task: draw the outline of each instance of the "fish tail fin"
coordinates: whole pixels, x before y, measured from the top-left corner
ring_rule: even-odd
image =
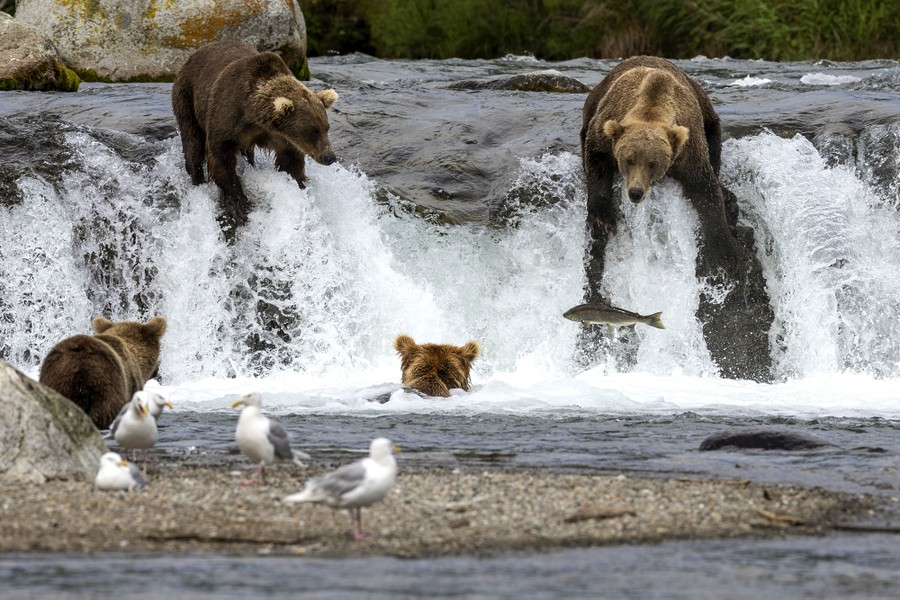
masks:
[[[666,329],[662,322],[661,317],[662,312],[658,312],[653,314],[648,317],[648,325],[661,329]]]

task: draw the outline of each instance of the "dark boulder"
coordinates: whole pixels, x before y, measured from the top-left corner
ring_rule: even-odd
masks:
[[[704,451],[727,449],[752,449],[775,450],[807,450],[833,446],[829,441],[805,433],[771,429],[755,429],[753,430],[735,430],[716,433],[709,436],[701,443],[699,450]]]
[[[448,88],[458,90],[500,90],[567,93],[586,93],[590,91],[589,87],[576,79],[564,75],[554,70],[544,70],[486,80],[465,80],[451,84]]]

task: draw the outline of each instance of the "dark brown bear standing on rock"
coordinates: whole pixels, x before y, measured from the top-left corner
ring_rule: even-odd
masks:
[[[186,167],[194,185],[204,184],[203,162],[207,162],[210,177],[222,191],[222,223],[228,238],[234,235],[234,229],[245,224],[251,207],[236,172],[236,155],[240,151],[252,165],[254,145],[274,151],[278,169],[290,174],[303,189],[305,185],[305,155],[326,166],[337,161],[328,138],[329,125],[326,110],[336,102],[338,95],[332,90],[313,93],[295,78],[279,56],[270,52],[261,53],[248,45],[232,42],[218,42],[201,47],[186,62],[177,75],[172,88],[173,108],[181,135]]]
[[[456,388],[468,391],[470,383],[470,371],[472,364],[481,352],[477,341],[470,341],[462,346],[443,344],[417,344],[409,335],[400,335],[395,339],[394,346],[401,358],[402,383],[429,396],[442,397],[450,397],[449,390]]]
[[[107,429],[121,409],[157,370],[160,351],[160,341],[168,322],[158,315],[145,324],[128,321],[115,323],[103,317],[95,317],[92,324],[94,335],[77,335],[64,339],[52,348],[41,365],[39,381],[73,401],[91,418],[98,429]]]
[[[723,304],[703,296],[698,313],[710,351],[725,376],[761,380],[770,378],[771,362],[768,345],[768,332],[773,318],[760,265],[753,251],[752,231],[738,231],[736,198],[721,186],[718,175],[721,163],[721,126],[711,101],[701,86],[670,61],[645,55],[621,61],[590,93],[583,108],[583,124],[580,135],[587,188],[587,217],[591,241],[586,267],[588,283],[586,302],[603,301],[600,292],[608,238],[617,232],[619,199],[613,195],[613,183],[617,170],[624,178],[624,193],[634,204],[644,200],[652,184],[666,175],[678,181],[699,218],[700,235],[696,274],[713,284],[733,287]]]

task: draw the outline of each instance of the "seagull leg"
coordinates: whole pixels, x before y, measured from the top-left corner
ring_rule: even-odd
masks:
[[[259,485],[266,486],[264,470],[265,468],[265,463],[261,462],[254,474],[250,479],[245,481],[240,484],[246,486],[253,485]],[[261,482],[259,481],[261,478]]]
[[[374,539],[371,536],[367,535],[362,532],[361,515],[361,507],[351,509],[351,518],[353,526],[353,533],[354,537],[357,541]]]

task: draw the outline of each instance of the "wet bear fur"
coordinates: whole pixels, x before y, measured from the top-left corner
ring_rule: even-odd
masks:
[[[48,353],[41,365],[39,381],[68,398],[82,409],[92,420],[98,429],[107,429],[123,406],[157,371],[160,352],[160,342],[167,325],[165,318],[157,316],[144,323],[128,321],[115,323],[104,317],[96,317],[91,324],[95,335],[76,335],[60,341]]]
[[[236,172],[237,153],[241,152],[252,165],[254,161],[254,146],[274,151],[277,168],[291,175],[302,189],[305,185],[305,156],[309,155],[318,163],[329,165],[336,161],[328,135],[329,124],[326,112],[338,99],[337,93],[331,89],[314,93],[295,78],[281,58],[273,52],[260,52],[245,43],[217,42],[202,47],[192,54],[177,74],[172,89],[172,103],[181,138],[186,168],[194,185],[205,183],[203,165],[206,160],[210,177],[222,191],[220,220],[229,238],[235,229],[246,223],[251,207]]]
[[[450,389],[457,388],[468,391],[470,384],[470,370],[473,362],[480,355],[480,345],[475,341],[470,341],[462,346],[443,344],[417,344],[410,336],[401,334],[394,340],[394,346],[401,359],[402,384],[429,396],[440,397],[450,397]]]
[[[606,239],[617,231],[617,200],[613,195],[614,177],[617,171],[624,179],[624,195],[634,203],[643,202],[653,183],[667,175],[681,184],[684,194],[698,214],[701,231],[701,255],[707,271],[720,267],[731,273],[740,264],[741,252],[732,234],[718,175],[721,163],[721,128],[719,119],[708,96],[699,84],[669,61],[657,57],[641,56],[622,61],[590,92],[583,109],[583,124],[580,135],[588,196],[588,221],[595,245],[591,257],[601,266],[590,276],[601,277]]]

